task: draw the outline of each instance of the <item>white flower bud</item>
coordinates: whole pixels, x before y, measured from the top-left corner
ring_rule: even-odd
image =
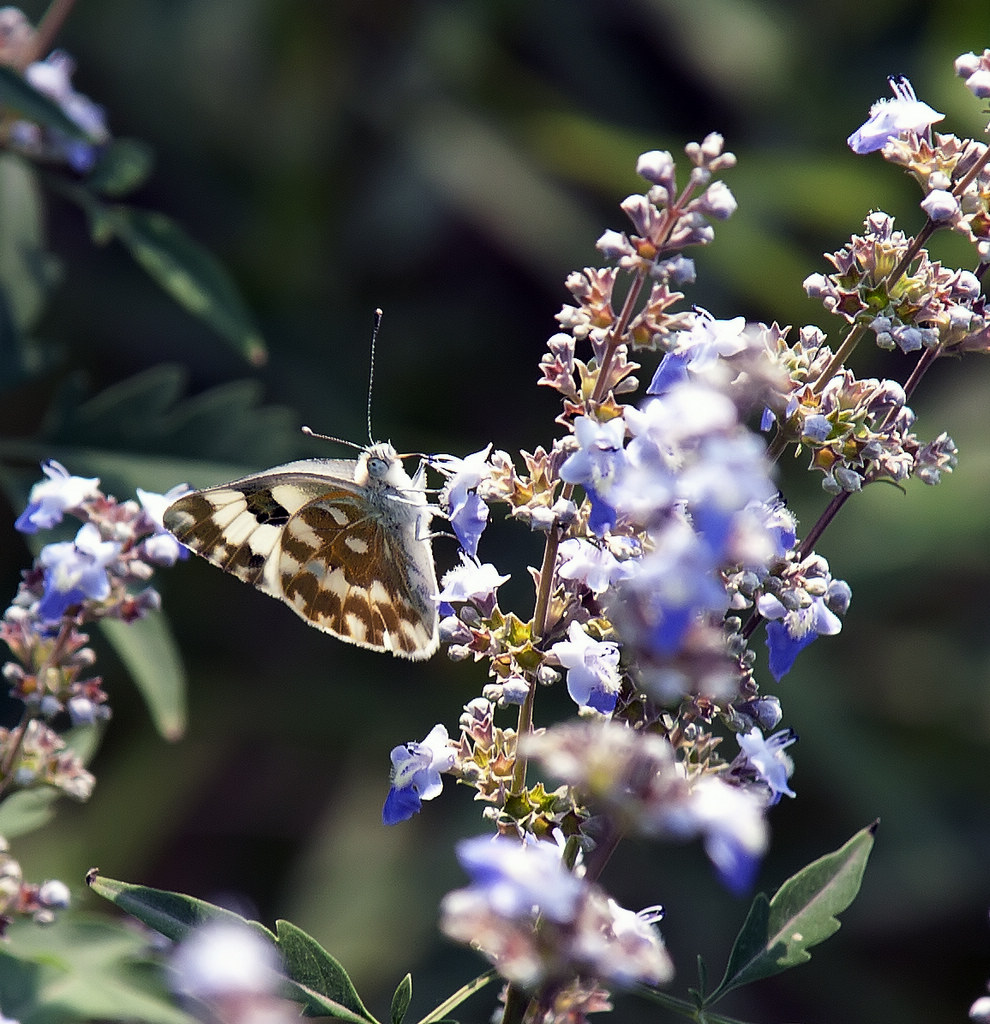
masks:
[[[959,210],[958,199],[950,192],[937,189],[930,192],[920,204],[921,208],[932,221],[937,223],[950,220],[958,214]]]
[[[974,52],[968,52],[957,57],[954,63],[954,70],[956,75],[960,77],[967,78],[971,77],[980,67],[980,59]]]
[[[53,879],[44,882],[39,888],[38,897],[41,903],[51,909],[63,909],[69,906],[70,900],[70,890],[61,880]]]
[[[671,153],[667,151],[654,151],[643,153],[637,160],[636,170],[639,175],[654,184],[662,185],[668,182],[673,178],[675,171],[675,165]]]

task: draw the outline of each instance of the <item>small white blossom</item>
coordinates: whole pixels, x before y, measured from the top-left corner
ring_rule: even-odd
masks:
[[[180,942],[171,959],[171,986],[179,994],[198,999],[209,1000],[232,995],[271,995],[276,993],[280,985],[280,964],[275,948],[263,935],[246,925],[217,920],[209,922],[194,929]]]
[[[910,132],[921,134],[929,129],[932,124],[943,119],[945,115],[936,111],[926,103],[918,100],[910,83],[904,76],[888,78],[890,87],[894,94],[894,100],[881,99],[871,107],[869,119],[847,139],[847,143],[854,152],[861,155],[880,150],[891,139]]]
[[[48,529],[60,522],[65,512],[78,508],[83,502],[98,497],[100,478],[84,478],[71,475],[66,468],[53,459],[41,464],[42,471],[48,479],[35,484],[31,489],[28,506],[17,519],[14,527],[23,533],[34,533],[41,529]]]
[[[770,788],[770,803],[775,805],[783,794],[792,798],[796,796],[788,784],[788,778],[793,769],[793,763],[788,755],[784,752],[785,748],[796,741],[797,737],[791,730],[784,730],[767,738],[756,726],[747,733],[736,735],[742,753],[733,764],[738,767],[752,770],[760,781]]]
[[[607,547],[596,545],[584,538],[570,538],[561,544],[559,550],[560,564],[558,574],[561,578],[581,582],[594,594],[601,594],[620,580],[628,578],[635,572],[635,562],[631,560],[619,561]]]
[[[496,589],[511,577],[507,574],[500,574],[492,563],[481,563],[475,558],[471,558],[462,551],[460,554],[461,564],[451,569],[443,576],[438,601],[449,604],[469,602],[480,608],[494,608]]]

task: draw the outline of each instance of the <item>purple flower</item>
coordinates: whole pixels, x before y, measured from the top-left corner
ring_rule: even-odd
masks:
[[[420,811],[422,800],[434,800],[442,791],[441,773],[452,769],[456,759],[456,751],[450,746],[447,730],[442,724],[437,724],[421,743],[411,742],[397,746],[391,752],[391,786],[383,808],[382,818],[385,825],[392,825],[407,820]]]
[[[702,383],[691,382],[668,390],[661,399],[655,398],[644,403],[640,409],[627,406],[624,411],[626,423],[633,438],[629,447],[630,457],[636,448],[647,443],[661,453],[670,451],[709,435],[735,429],[738,424],[736,408],[728,396]]]
[[[682,469],[679,487],[695,528],[710,549],[714,563],[725,559],[741,512],[752,502],[771,500],[776,492],[771,480],[771,468],[765,457],[765,446],[757,436],[749,432],[740,432],[727,436],[717,434],[702,440],[694,459]]]
[[[796,518],[778,497],[768,502],[752,502],[749,507],[750,511],[759,516],[767,536],[771,539],[773,553],[777,558],[784,559],[796,543]]]
[[[489,904],[499,915],[509,918],[530,918],[536,908],[550,920],[565,923],[573,919],[584,888],[583,882],[563,866],[560,848],[550,843],[537,841],[523,843],[504,837],[487,838],[483,836],[460,842],[457,846],[457,858],[477,888],[483,891]]]
[[[721,882],[734,894],[743,895],[752,888],[761,859],[768,842],[768,830],[764,819],[762,801],[749,789],[731,785],[711,775],[702,777],[692,788],[687,804],[671,813],[666,825],[686,838],[701,834],[707,855],[712,863]]]
[[[750,345],[744,318],[738,317],[725,321],[717,320],[705,311],[698,311],[690,330],[676,332],[674,346],[663,358],[648,388],[647,395],[663,396],[676,385],[688,381],[691,374],[701,373],[722,358],[740,354]]]
[[[259,931],[245,923],[231,923],[221,920],[208,920],[189,931],[172,953],[169,982],[175,992],[199,1000],[217,1000],[223,997],[275,996],[282,984],[281,965],[274,947]],[[282,1019],[267,1006],[267,1016],[273,1020]]]
[[[806,417],[802,425],[802,439],[815,443],[824,443],[832,429],[832,425],[828,418],[821,414],[813,414]]]
[[[721,179],[711,183],[701,198],[697,208],[707,216],[716,220],[727,220],[735,211],[737,207],[737,201],[728,186]]]
[[[625,406],[624,418],[632,439],[626,449],[624,470],[610,492],[612,504],[627,519],[645,526],[666,521],[672,506],[690,498],[692,490],[698,498],[702,479],[707,475],[711,482],[703,488],[714,496],[713,509],[723,504],[725,499],[719,495],[720,485],[699,455],[703,442],[726,444],[722,451],[729,453],[732,444],[724,438],[739,429],[736,408],[728,396],[701,383],[690,382],[672,386],[662,397],[648,400],[641,409]],[[762,459],[755,448],[750,448],[749,463]],[[764,494],[769,485],[761,484]],[[758,475],[766,476],[765,468]]]
[[[693,622],[704,612],[724,612],[728,600],[723,585],[717,576],[709,547],[683,517],[672,517],[656,538],[656,547],[640,561],[638,572],[623,585],[618,594],[619,605],[630,600],[638,610],[647,630],[636,642],[661,658],[673,656],[679,651]]]
[[[777,682],[789,672],[798,654],[815,640],[820,635],[833,635],[841,631],[841,620],[827,605],[824,597],[815,597],[809,606],[790,611],[774,596],[767,594],[758,599],[758,611],[769,620],[766,629],[766,642],[769,653],[769,668]]]
[[[596,243],[596,247],[606,259],[632,258],[637,254],[635,249],[625,234],[611,229],[605,231]]]
[[[65,512],[78,508],[85,501],[97,497],[99,493],[98,486],[100,482],[98,478],[83,478],[71,475],[61,464],[54,460],[49,460],[41,464],[41,469],[48,479],[35,484],[31,489],[28,505],[15,522],[15,528],[23,533],[35,533],[40,529],[49,529],[61,521]]]
[[[964,85],[978,98],[985,98],[990,97],[990,51],[984,50],[983,54],[979,56],[972,52],[960,55],[954,63],[955,73],[966,80]]]
[[[670,152],[653,150],[644,153],[639,156],[636,167],[637,173],[651,183],[671,188],[675,185],[675,163]]]
[[[920,204],[921,208],[931,220],[937,223],[951,220],[959,214],[960,210],[959,199],[949,191],[938,189],[933,189]]]
[[[610,714],[614,709],[622,679],[618,671],[619,649],[615,643],[594,640],[577,621],[572,621],[568,629],[568,640],[555,643],[550,649],[559,662],[567,671],[567,686],[569,694],[579,706],[592,708],[604,714]]]
[[[103,541],[95,525],[87,523],[80,528],[74,541],[51,544],[43,548],[37,560],[44,569],[44,593],[38,605],[38,615],[44,621],[53,621],[61,617],[68,608],[86,599],[98,601],[106,599],[110,593],[110,582],[106,567],[120,555],[120,545],[112,541]]]
[[[637,983],[662,984],[673,977],[673,964],[654,925],[663,915],[662,907],[650,907],[637,914],[621,907],[596,886],[570,872],[562,862],[560,848],[547,841],[519,842],[505,837],[480,837],[457,844],[457,857],[472,879],[470,886],[448,893],[441,904],[441,928],[449,937],[476,947],[493,963],[502,976],[526,989],[547,981],[571,980],[576,975],[624,987]]]
[[[96,145],[104,143],[110,138],[102,108],[83,95],[74,90],[70,81],[74,68],[74,61],[65,53],[56,49],[44,60],[32,63],[24,71],[25,78],[33,87],[53,100],[61,107],[64,113],[90,137],[91,143],[76,139],[71,139],[61,133],[51,132],[49,139],[55,153],[63,158],[77,171],[84,172],[91,169],[95,161],[97,150]]]
[[[767,623],[766,632],[766,643],[769,653],[769,667],[772,674],[778,682],[790,671],[798,655],[816,639],[818,634],[812,631],[792,637],[784,621],[772,621]]]
[[[616,510],[609,500],[609,491],[625,464],[623,445],[625,434],[625,423],[621,415],[603,423],[589,417],[582,416],[575,419],[574,430],[580,449],[568,457],[561,466],[560,475],[564,481],[583,486],[592,506],[588,527],[597,535],[601,536],[616,525]]]
[[[65,883],[57,879],[50,879],[41,884],[38,893],[38,899],[44,906],[50,909],[66,909],[71,903],[71,892]]]
[[[487,525],[489,513],[488,507],[476,492],[476,488],[487,476],[490,468],[486,462],[493,446],[489,446],[462,459],[447,455],[434,456],[430,463],[448,477],[440,500],[461,547],[472,557],[476,555],[481,535]]]
[[[945,115],[936,111],[927,104],[918,100],[908,79],[902,76],[889,76],[888,83],[895,97],[891,100],[881,99],[871,107],[869,119],[847,139],[847,143],[854,153],[861,155],[880,150],[889,141],[909,132],[920,134],[927,131],[933,123],[942,120]]]
[[[688,352],[672,352],[664,355],[646,391],[650,395],[660,396],[665,394],[673,388],[689,381],[689,369],[692,358]]]

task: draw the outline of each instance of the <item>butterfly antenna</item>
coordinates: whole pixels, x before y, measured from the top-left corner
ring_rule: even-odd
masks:
[[[371,342],[370,362],[367,407],[367,424],[369,445],[374,445],[374,439],[372,431],[372,400],[376,343],[383,313],[379,307],[374,312],[374,318]],[[309,426],[301,426],[301,432],[306,436],[321,440],[338,443],[359,450],[364,450],[364,446],[342,438],[315,432]]]
[[[374,314],[373,328],[371,342],[368,395],[367,402],[367,425],[369,444],[374,445],[374,438],[372,428],[372,399],[374,376],[376,344],[383,314],[381,308],[376,308]]]
[[[355,443],[345,439],[330,435],[315,432],[309,427],[304,425],[300,429],[302,433],[306,436],[325,441],[337,443],[359,450],[364,450],[364,446]]]

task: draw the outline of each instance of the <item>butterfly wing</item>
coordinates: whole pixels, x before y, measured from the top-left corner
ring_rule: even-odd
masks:
[[[417,538],[418,515],[391,516],[392,509],[402,507],[386,501],[370,506],[366,490],[353,481],[355,463],[345,460],[306,460],[181,497],[165,511],[164,525],[184,544],[219,567],[290,605],[305,621],[350,643],[419,660],[433,655],[439,643],[436,607],[432,597],[438,590],[428,541]]]
[[[186,546],[221,568],[275,596],[282,596],[265,582],[265,568],[290,517],[306,504],[320,497],[330,485],[348,487],[346,476],[324,472],[324,466],[342,469],[346,475],[350,463],[344,461],[321,464],[311,460],[279,467],[266,473],[249,476],[229,483],[189,493],[176,500],[164,513],[164,526]]]
[[[433,655],[438,645],[435,572],[427,541],[416,537],[417,520],[396,522],[362,497],[340,489],[331,490],[298,510],[285,525],[277,554],[266,568],[267,583],[279,590],[296,612],[317,627],[355,644],[419,660]]]

